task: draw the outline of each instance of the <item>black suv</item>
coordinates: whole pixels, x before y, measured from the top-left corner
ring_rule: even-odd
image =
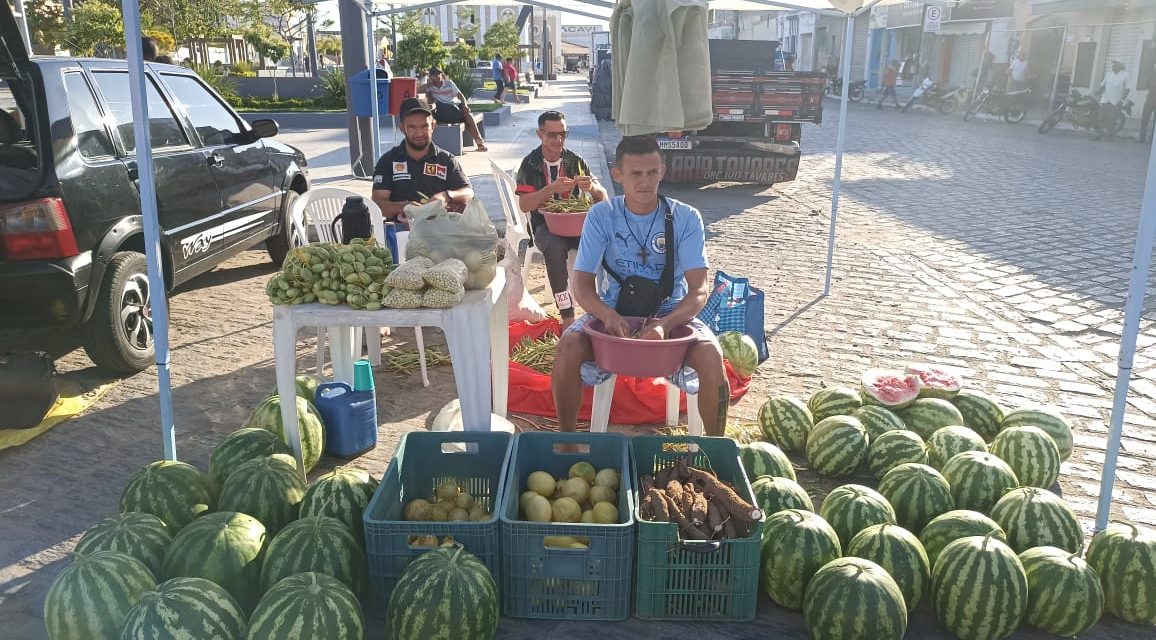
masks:
[[[146,271],[127,66],[125,61],[28,56],[7,1],[0,4],[0,328],[77,327],[86,351],[95,363],[114,372],[131,373],[144,369],[154,360],[149,282]],[[262,242],[278,265],[288,250],[301,242],[297,225],[286,224],[293,199],[308,189],[306,160],[298,149],[267,139],[278,132],[273,120],[246,122],[194,73],[182,67],[149,63],[146,84],[166,285],[167,290]]]

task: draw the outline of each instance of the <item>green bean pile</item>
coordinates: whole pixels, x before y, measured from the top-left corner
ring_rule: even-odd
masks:
[[[392,258],[388,249],[377,245],[374,240],[354,239],[350,244],[318,243],[290,250],[280,271],[267,283],[266,292],[271,302],[276,305],[319,302],[330,305],[346,304],[355,309],[377,310],[382,308],[382,301],[390,290],[384,283],[385,278],[393,269]]]
[[[419,351],[406,351],[388,356],[387,364],[390,370],[398,374],[409,375],[420,368]],[[427,366],[431,367],[449,363],[450,357],[437,348],[426,347],[425,352]]]
[[[545,374],[551,374],[553,366],[556,349],[560,338],[555,335],[547,335],[537,340],[524,338],[516,344],[512,354],[511,360]]]
[[[550,201],[540,210],[551,213],[583,213],[588,211],[591,206],[591,202],[585,198],[570,198]]]

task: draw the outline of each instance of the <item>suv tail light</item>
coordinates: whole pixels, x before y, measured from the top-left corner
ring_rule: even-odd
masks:
[[[59,259],[77,255],[79,251],[63,201],[59,198],[45,198],[37,200],[7,205],[0,205],[0,242],[7,260]]]

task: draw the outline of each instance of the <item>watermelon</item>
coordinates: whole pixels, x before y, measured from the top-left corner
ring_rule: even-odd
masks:
[[[1033,426],[1006,427],[991,443],[990,452],[1003,460],[1012,468],[1021,485],[1043,488],[1049,488],[1056,482],[1060,469],[1060,460],[1059,453],[1052,438],[1042,430]]]
[[[757,346],[752,338],[740,332],[734,331],[722,332],[717,338],[722,351],[724,359],[729,362],[737,375],[742,379],[751,378],[759,363]]]
[[[888,572],[895,581],[903,596],[908,611],[913,611],[929,588],[931,567],[929,560],[921,543],[914,534],[903,528],[893,524],[879,524],[865,528],[851,540],[845,551],[846,555],[862,558],[876,563]]]
[[[251,460],[277,454],[291,455],[291,449],[277,435],[268,430],[256,428],[244,428],[229,434],[216,447],[211,455],[209,467],[209,479],[215,491],[219,492],[227,477],[242,464]]]
[[[177,577],[197,577],[209,580],[225,588],[245,611],[249,611],[256,603],[260,594],[259,576],[266,536],[265,527],[253,517],[242,513],[230,512],[216,512],[201,517],[177,534],[166,553],[160,577],[166,580]]]
[[[968,451],[976,451],[987,452],[987,446],[983,438],[968,427],[956,425],[954,426],[946,426],[935,431],[927,441],[928,457],[928,464],[941,472],[946,462],[956,455]]]
[[[804,620],[810,637],[814,640],[898,640],[904,637],[907,627],[908,615],[900,589],[888,572],[873,562],[859,558],[839,558],[828,563],[816,572],[806,588],[803,609]]]
[[[934,432],[943,427],[964,424],[963,417],[950,401],[938,398],[919,398],[903,409],[899,410],[898,414],[905,424],[907,428],[916,432],[926,441]]]
[[[870,526],[880,524],[896,524],[896,514],[886,498],[873,489],[861,485],[850,484],[837,487],[830,492],[823,501],[819,513],[832,527],[838,535],[841,545],[845,549],[855,535]]]
[[[1055,407],[1026,407],[1016,409],[1006,414],[1001,424],[1003,429],[1028,425],[1038,427],[1050,435],[1054,441],[1060,454],[1061,462],[1069,459],[1073,450],[1073,438],[1071,425]]]
[[[872,441],[887,431],[902,430],[906,428],[902,420],[892,410],[876,405],[864,405],[850,414],[860,421],[863,425]]]
[[[893,468],[905,463],[914,463],[925,464],[928,458],[926,445],[920,436],[914,432],[905,430],[899,430],[886,432],[877,437],[871,437],[867,457],[868,465],[874,477],[880,478]]]
[[[324,446],[324,431],[322,419],[312,403],[297,396],[296,404],[303,462],[306,472],[311,471],[320,459]],[[279,436],[286,444],[291,446],[284,428],[281,413],[279,396],[273,395],[266,399],[253,410],[243,426],[247,428],[262,428]]]
[[[421,555],[407,566],[390,595],[387,610],[387,637],[393,640],[428,640],[432,638],[453,638],[457,640],[490,640],[496,633],[499,617],[499,596],[495,580],[481,561],[458,545],[435,549]]]
[[[807,406],[816,424],[829,417],[849,415],[862,406],[862,399],[853,389],[843,386],[833,386],[824,388],[814,393],[808,401]]]
[[[206,639],[243,640],[247,624],[246,616],[234,598],[222,587],[206,579],[191,577],[180,577],[165,581],[143,596],[139,603],[127,614],[120,640],[156,640],[160,638],[196,637]]]
[[[338,519],[347,525],[360,541],[364,541],[364,526],[362,518],[364,511],[373,495],[373,486],[368,472],[355,467],[340,467],[316,480],[307,490],[300,505],[300,517],[319,516],[323,515]]]
[[[931,595],[938,620],[954,635],[961,640],[998,640],[1008,637],[1014,632],[1026,615],[1028,596],[1028,587],[1024,568],[1013,550],[992,536],[969,536],[952,541],[942,551],[932,573]]]
[[[280,580],[294,574],[312,571],[327,574],[341,581],[356,594],[364,593],[367,580],[367,560],[359,542],[345,523],[327,516],[312,516],[294,521],[283,529],[269,544],[260,574],[261,588],[265,592]]]
[[[998,500],[1007,492],[1019,486],[1019,482],[1013,470],[1002,460],[993,454],[976,451],[971,451],[954,455],[944,466],[942,473],[950,485],[953,499],[957,508],[988,513]]]
[[[917,376],[920,380],[920,392],[919,397],[924,397],[949,399],[958,394],[962,387],[961,378],[944,368],[928,364],[909,364],[905,370],[906,374]]]
[[[308,487],[298,472],[294,458],[284,454],[275,454],[243,463],[230,475],[223,485],[218,503],[219,510],[234,511],[251,515],[265,525],[267,535],[273,537],[286,525],[297,518],[299,506]]]
[[[48,637],[52,640],[112,640],[118,638],[126,615],[132,608],[155,584],[154,576],[140,560],[118,551],[96,551],[89,554],[75,553],[72,562],[59,573],[53,581],[45,600],[43,614]]]
[[[1156,532],[1141,529],[1129,523],[1112,523],[1094,536],[1089,544],[1086,557],[1088,563],[1099,575],[1105,596],[1105,609],[1116,616],[1133,624],[1156,625],[1156,569]]]
[[[767,476],[763,476],[756,479],[751,486],[755,501],[764,514],[768,516],[786,509],[797,509],[811,511],[815,510],[812,500],[803,488],[795,481],[787,478]]]
[[[981,392],[970,390],[962,390],[950,400],[963,417],[963,424],[973,430],[989,442],[999,433],[1004,418],[1004,411],[995,398]]]
[[[771,396],[761,407],[758,414],[759,426],[766,440],[778,446],[783,450],[789,452],[803,451],[809,431],[813,428],[813,419],[810,411],[804,403],[798,399],[790,396]]]
[[[980,512],[963,509],[958,509],[940,515],[927,524],[919,534],[919,538],[927,554],[930,564],[934,566],[941,551],[950,543],[960,538],[971,536],[991,536],[1005,543],[1007,542],[1006,534],[995,521]]]
[[[1027,578],[1029,596],[1026,621],[1033,626],[1061,637],[1073,637],[1081,635],[1090,630],[1100,619],[1104,606],[1104,594],[1098,573],[1077,555],[1055,547],[1046,546],[1030,549],[1019,556]]]
[[[295,381],[296,391],[296,395],[301,398],[306,400],[312,404],[316,402],[316,390],[325,380],[319,375],[302,374],[296,376]]]
[[[328,575],[314,572],[304,572],[287,577],[279,581],[263,595],[250,620],[247,640],[293,640],[330,638],[348,640],[363,640],[365,632],[360,603],[353,592],[339,580]]]
[[[902,372],[873,369],[865,372],[861,379],[861,397],[865,405],[878,405],[894,410],[906,407],[919,397],[920,388],[921,384],[917,376],[906,374]]]
[[[896,467],[883,476],[878,486],[878,491],[887,498],[896,512],[898,523],[910,531],[919,531],[933,518],[955,508],[948,482],[935,470],[929,466],[915,463],[905,463]]]
[[[1048,490],[1031,487],[1022,487],[1006,493],[993,507],[990,514],[1006,533],[1010,546],[1020,553],[1034,547],[1045,546],[1056,546],[1072,553],[1079,553],[1083,547],[1083,532],[1073,511],[1062,499]]]
[[[792,509],[779,512],[767,518],[763,544],[761,568],[763,589],[775,602],[789,609],[798,610],[802,608],[805,589],[812,575],[827,563],[841,556],[841,549],[837,533],[823,518],[809,511]]]
[[[165,552],[172,539],[172,535],[166,524],[154,515],[142,512],[128,512],[115,515],[104,519],[85,533],[74,549],[76,553],[87,554],[97,551],[111,550],[122,552],[143,562],[154,576],[159,573]]]
[[[793,480],[797,479],[794,469],[790,461],[780,448],[770,443],[761,441],[740,445],[739,450],[739,457],[749,479],[753,480],[762,476],[770,476],[787,478]]]
[[[866,458],[869,444],[867,432],[856,418],[840,415],[827,418],[817,423],[809,435],[806,444],[806,451],[811,468],[817,473],[827,476],[846,476],[852,474]]]
[[[213,510],[213,493],[209,482],[199,470],[187,463],[166,460],[153,462],[143,468],[132,477],[122,493],[120,503],[120,512],[146,512],[157,516],[175,533],[203,512]]]

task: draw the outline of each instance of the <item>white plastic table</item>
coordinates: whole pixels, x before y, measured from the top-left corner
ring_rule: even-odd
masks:
[[[360,344],[360,326],[441,327],[446,337],[459,398],[465,430],[489,431],[491,412],[504,417],[507,413],[509,336],[504,270],[499,268],[493,281],[484,289],[467,291],[462,301],[450,309],[384,309],[372,311],[320,304],[278,305],[273,307],[273,329],[277,388],[280,398],[294,398],[296,393],[296,335],[299,328],[306,326],[327,326],[331,345],[332,361],[336,379],[352,384],[355,346]],[[286,435],[300,470],[304,475],[296,402],[281,402],[280,407]]]

